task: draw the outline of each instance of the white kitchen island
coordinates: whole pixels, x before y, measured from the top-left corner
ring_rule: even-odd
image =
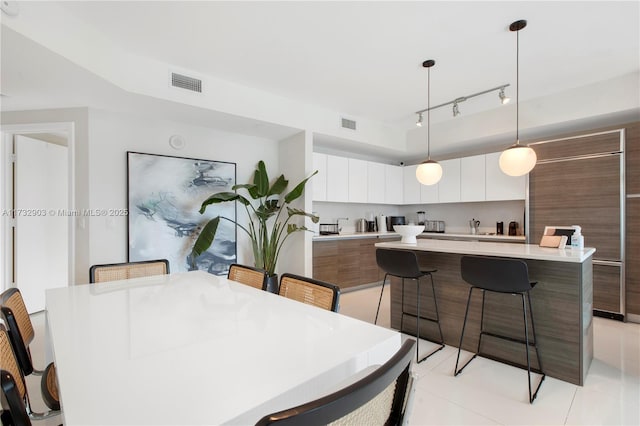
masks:
[[[405,244],[398,242],[383,242],[376,244],[376,248],[383,248],[416,251],[422,264],[427,264],[439,270],[434,275],[440,320],[446,344],[458,347],[469,286],[462,278],[460,272],[460,259],[465,255],[475,255],[521,259],[527,263],[531,281],[538,281],[531,293],[533,313],[543,369],[550,376],[582,386],[593,357],[592,310],[592,256],[596,249],[586,248],[581,250],[544,248],[537,245],[471,241],[423,240],[413,244]],[[521,305],[510,294],[493,294],[486,295],[485,316],[485,329],[522,338],[523,332]],[[522,345],[491,338],[483,338],[483,352],[494,353],[496,357],[506,359],[519,364],[525,363],[525,353]],[[480,327],[480,312],[481,296],[479,291],[472,300],[463,349],[476,352]],[[401,296],[399,281],[394,279],[391,289],[391,326],[400,329]],[[415,285],[405,284],[405,309],[415,306]],[[433,310],[433,301],[423,297],[427,291],[421,293],[421,313],[427,317]],[[420,325],[420,336],[436,336],[435,327],[427,320]],[[404,321],[406,331],[415,333],[414,321]]]

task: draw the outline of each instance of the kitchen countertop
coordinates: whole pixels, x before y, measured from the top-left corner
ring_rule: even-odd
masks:
[[[549,261],[577,263],[582,263],[595,253],[596,249],[587,247],[581,250],[568,248],[562,249],[542,247],[535,244],[519,244],[492,242],[441,240],[432,239],[420,239],[415,243],[385,242],[376,243],[375,247],[386,248],[461,254],[494,256]]]
[[[492,241],[525,242],[526,236],[491,235],[481,234],[446,233],[423,232],[422,234],[418,235],[418,239],[427,239],[431,238],[438,239],[458,239],[473,240]],[[340,234],[322,235],[316,235],[313,237],[314,241],[323,241],[344,239],[367,238],[383,238],[400,237],[399,233],[391,232],[341,232]]]

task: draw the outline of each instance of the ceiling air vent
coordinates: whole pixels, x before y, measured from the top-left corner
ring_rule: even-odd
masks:
[[[341,127],[344,128],[352,130],[356,130],[356,121],[348,119],[343,117],[342,119],[341,117]]]
[[[180,74],[171,72],[171,86],[200,93],[202,93],[202,80],[194,78]]]

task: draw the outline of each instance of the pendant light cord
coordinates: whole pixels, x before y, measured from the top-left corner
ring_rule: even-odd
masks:
[[[427,104],[428,108],[427,113],[427,132],[428,154],[428,162],[430,159],[430,68],[428,68],[428,82],[427,86],[428,92],[428,100]]]
[[[519,145],[519,35],[520,31],[519,30],[515,32],[517,36],[516,60],[516,145]]]

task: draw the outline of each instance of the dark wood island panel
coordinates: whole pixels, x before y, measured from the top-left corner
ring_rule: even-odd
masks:
[[[552,377],[583,386],[593,355],[592,304],[592,262],[590,257],[583,262],[558,262],[543,260],[522,259],[528,264],[530,278],[538,283],[531,292],[531,297],[541,361],[546,374]],[[433,265],[438,270],[434,275],[441,324],[446,344],[458,347],[461,333],[469,287],[462,279],[460,272],[460,259],[464,254],[416,251],[422,263]],[[521,298],[509,295],[490,293],[486,295],[485,314],[485,329],[520,338],[524,338]],[[523,345],[486,336],[483,340],[483,352],[521,364],[527,364]],[[481,292],[477,291],[472,298],[463,349],[476,352],[480,328]],[[400,329],[401,295],[400,279],[394,279],[391,286],[391,327]],[[415,283],[407,280],[405,284],[405,310],[415,314]],[[422,291],[420,304],[423,316],[433,312],[433,301],[428,291]],[[436,326],[427,321],[422,321],[420,335],[436,339],[437,333]],[[415,333],[415,319],[405,317],[404,326],[406,332]],[[529,349],[533,366],[538,367],[533,349]]]

